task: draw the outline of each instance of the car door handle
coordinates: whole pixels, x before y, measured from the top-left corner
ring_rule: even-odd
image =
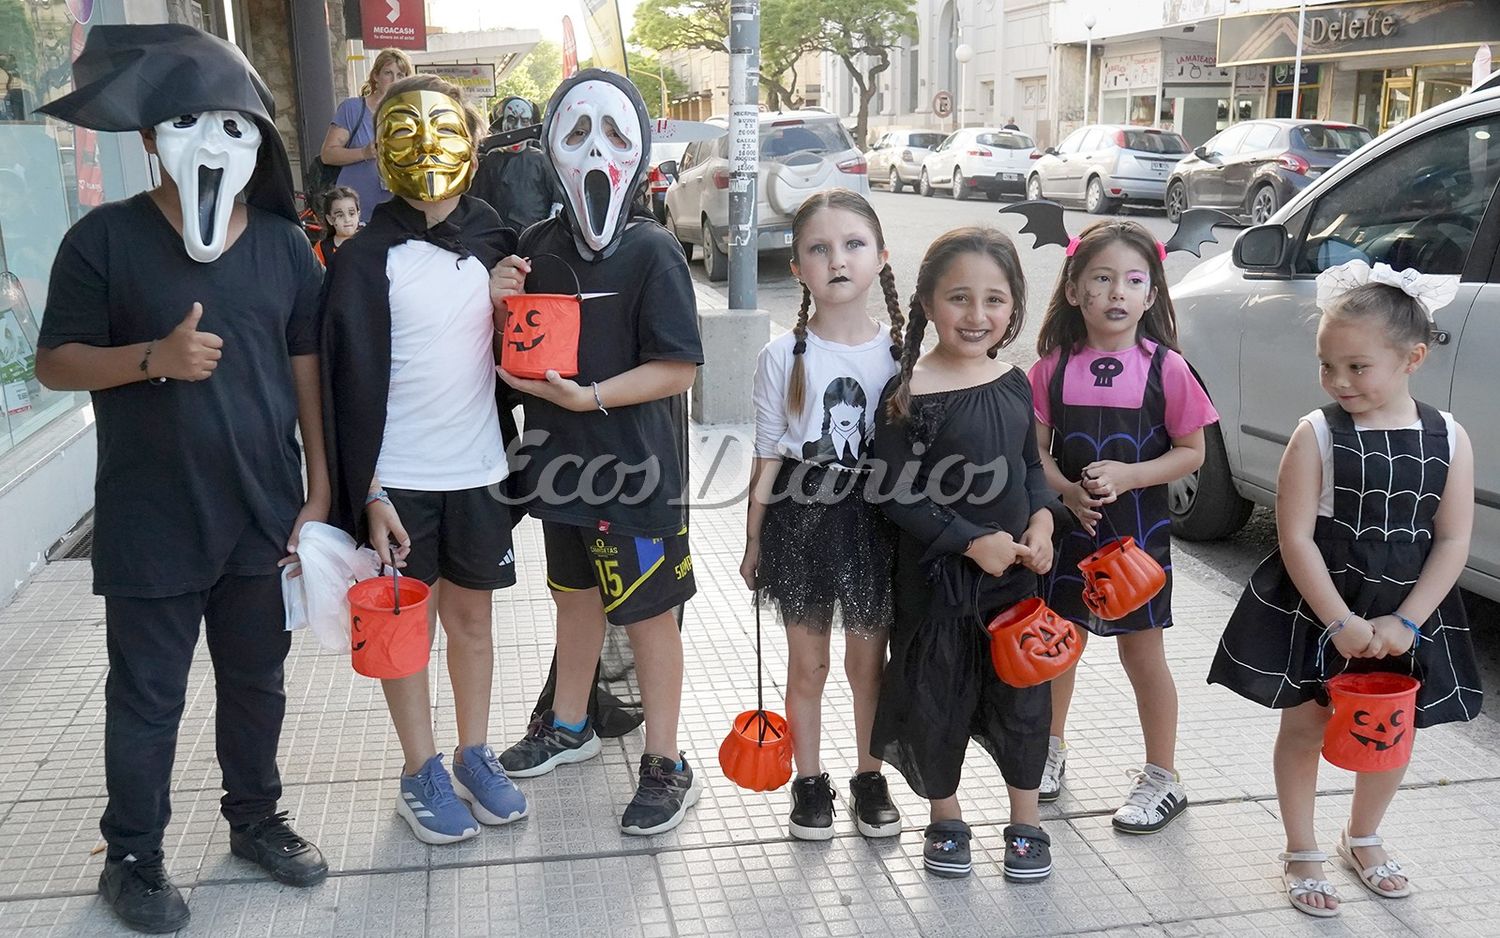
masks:
[[[1434,333],[1433,338],[1434,344],[1439,345],[1449,345],[1451,338],[1450,332],[1443,330],[1439,330]]]

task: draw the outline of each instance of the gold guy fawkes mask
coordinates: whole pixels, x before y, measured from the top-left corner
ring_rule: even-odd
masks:
[[[379,174],[386,187],[395,195],[430,202],[439,201],[460,195],[468,189],[473,177],[475,148],[464,108],[448,96],[432,91],[413,91],[387,98],[379,109],[376,130]]]

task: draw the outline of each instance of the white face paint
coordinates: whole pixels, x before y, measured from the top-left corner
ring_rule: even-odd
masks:
[[[549,130],[548,149],[559,174],[564,194],[580,235],[592,250],[603,251],[619,234],[629,210],[631,184],[635,179],[643,152],[640,123],[634,105],[624,92],[607,82],[594,80],[575,85],[559,102]]]
[[[235,199],[254,173],[262,133],[251,116],[235,111],[211,111],[180,116],[156,125],[156,149],[162,168],[178,187],[183,219],[183,238],[187,254],[196,261],[208,264],[218,259],[226,247],[228,227]]]

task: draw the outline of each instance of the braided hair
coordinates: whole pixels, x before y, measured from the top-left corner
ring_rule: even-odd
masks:
[[[966,254],[979,254],[992,260],[1005,276],[1010,289],[1012,304],[1011,316],[1001,337],[987,352],[991,358],[997,357],[999,350],[1013,342],[1024,324],[1026,298],[1024,273],[1015,246],[1005,234],[995,229],[975,226],[955,229],[942,235],[931,244],[919,267],[916,288],[911,299],[900,363],[899,384],[888,402],[887,415],[893,421],[904,420],[910,415],[911,397],[910,386],[913,369],[919,357],[927,323],[927,305],[934,298],[939,280],[945,275],[956,259]]]
[[[874,234],[877,250],[882,251],[886,249],[882,228],[877,214],[865,198],[845,187],[818,192],[805,201],[795,214],[792,225],[794,258],[799,256],[802,234],[806,225],[816,213],[826,208],[844,209],[861,217],[869,224]],[[806,376],[802,357],[806,350],[807,328],[813,297],[807,285],[802,282],[802,302],[793,329],[794,340],[792,365],[787,384],[786,405],[788,412],[795,413],[802,411],[806,396]],[[890,321],[891,356],[899,362],[902,352],[902,330],[905,324],[891,266],[887,262],[878,274]]]

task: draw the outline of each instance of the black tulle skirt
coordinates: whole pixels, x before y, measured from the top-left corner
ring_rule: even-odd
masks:
[[[869,635],[888,630],[892,617],[892,583],[896,529],[883,513],[864,499],[865,473],[822,467],[794,460],[784,460],[777,476],[774,499],[767,507],[761,531],[761,551],[757,574],[760,599],[775,603],[784,621],[826,633],[837,622],[849,633]]]

